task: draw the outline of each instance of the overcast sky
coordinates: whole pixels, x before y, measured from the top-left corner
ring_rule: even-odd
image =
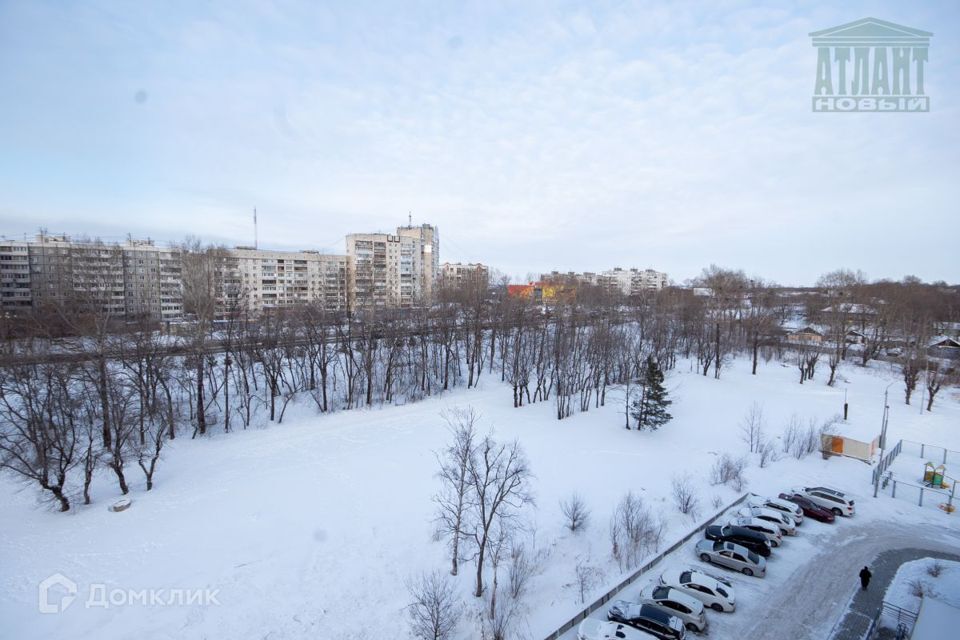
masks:
[[[121,239],[128,233],[168,241],[192,234],[227,244],[253,244],[252,209],[258,208],[260,246],[342,252],[345,233],[394,229],[408,219],[439,225],[442,261],[481,261],[521,279],[531,272],[637,266],[665,270],[679,283],[713,262],[787,284],[804,284],[837,267],[861,268],[870,278],[914,276],[960,283],[960,6],[959,2],[611,2],[243,2],[61,2],[0,0],[0,235],[20,238],[39,229]],[[925,78],[931,113],[845,114],[811,113],[816,57],[808,33],[870,16],[933,32]]]

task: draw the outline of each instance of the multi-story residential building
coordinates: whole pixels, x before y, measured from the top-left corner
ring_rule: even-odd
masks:
[[[96,240],[71,240],[68,236],[41,234],[32,242],[0,242],[0,300],[5,311],[27,311],[57,304],[94,305],[101,310],[118,317],[151,317],[157,319],[173,319],[183,315],[179,251],[155,246],[151,241],[128,240],[125,244],[111,244]]]
[[[257,313],[269,309],[290,307],[303,303],[319,303],[327,311],[373,307],[410,307],[429,301],[440,274],[438,233],[436,227],[427,225],[399,227],[396,234],[353,234],[347,237],[346,255],[329,255],[307,250],[297,252],[265,250],[243,247],[219,252],[213,272],[216,288],[218,314],[222,316],[244,309]],[[0,310],[6,312],[36,309],[55,303],[93,304],[119,318],[149,317],[166,320],[183,317],[184,258],[178,249],[160,247],[147,240],[129,240],[123,244],[86,240],[73,240],[67,236],[42,233],[33,242],[0,240]]]
[[[442,286],[446,288],[459,289],[466,285],[475,283],[485,287],[489,282],[489,268],[483,264],[477,263],[443,263],[440,268],[440,282]]]
[[[396,235],[383,233],[351,234],[346,237],[348,303],[351,309],[394,307],[408,307],[431,302],[440,273],[439,252],[439,234],[437,228],[428,224],[417,226],[410,225],[398,227]]]
[[[441,274],[440,269],[439,231],[436,227],[426,223],[416,227],[411,224],[397,228],[397,234],[403,238],[410,238],[416,241],[419,247],[421,269],[418,275],[420,294],[426,301],[432,300],[435,286]]]
[[[329,255],[307,250],[299,252],[260,250],[244,246],[228,251],[221,277],[222,283],[219,303],[221,314],[244,307],[254,313],[269,309],[291,307],[299,304],[316,303],[330,311],[346,309],[347,303],[347,257],[343,255]]]
[[[394,307],[411,307],[422,299],[422,247],[418,239],[413,237],[379,233],[367,234],[349,234],[346,239],[348,266],[348,304],[351,309]]]
[[[32,305],[32,299],[28,242],[0,240],[0,313],[16,312],[30,309]]]
[[[640,270],[635,268],[623,269],[618,267],[597,274],[592,272],[576,273],[572,272],[560,273],[556,271],[541,276],[542,280],[556,283],[577,284],[588,284],[600,286],[612,292],[618,292],[624,295],[636,295],[643,291],[659,290],[669,285],[668,274],[650,269]]]

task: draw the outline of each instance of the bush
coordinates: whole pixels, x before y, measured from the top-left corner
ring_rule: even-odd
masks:
[[[565,525],[571,532],[575,532],[586,527],[589,522],[590,513],[582,497],[578,494],[574,493],[568,499],[560,501],[560,508],[565,520]]]
[[[675,505],[682,514],[689,515],[696,517],[699,505],[699,500],[694,492],[689,473],[682,476],[675,476],[672,480],[672,493]]]
[[[923,597],[928,590],[925,583],[921,579],[917,578],[909,582],[908,585],[910,589],[911,594],[916,597]]]
[[[713,485],[727,484],[733,487],[737,492],[742,491],[744,485],[743,472],[747,465],[746,457],[734,458],[725,452],[715,462],[711,470],[710,481]]]
[[[457,600],[453,583],[449,576],[438,571],[421,575],[418,581],[408,584],[408,588],[412,601],[408,606],[408,612],[410,619],[410,629],[413,636],[421,640],[443,640],[452,637],[459,620],[462,604]]]
[[[944,568],[943,564],[938,560],[936,560],[931,564],[927,567],[926,571],[930,576],[935,578],[940,576]]]
[[[663,534],[663,522],[658,518],[653,516],[640,497],[629,491],[619,502],[611,519],[609,530],[613,557],[617,560],[622,570],[634,568],[649,551],[658,549]]]

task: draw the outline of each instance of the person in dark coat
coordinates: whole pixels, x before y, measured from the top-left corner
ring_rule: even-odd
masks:
[[[872,574],[866,565],[859,573],[859,575],[863,591],[867,590]]]

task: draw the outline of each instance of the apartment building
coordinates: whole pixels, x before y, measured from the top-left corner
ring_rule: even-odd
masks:
[[[489,282],[489,267],[480,263],[451,263],[445,262],[440,267],[440,284],[446,288],[459,289],[466,285],[476,283],[486,286]]]
[[[348,264],[347,286],[349,308],[356,309],[395,307],[412,307],[422,299],[422,262],[423,250],[418,237],[380,233],[367,234],[351,234],[346,237],[346,249]]]
[[[29,310],[32,304],[29,252],[28,243],[21,241],[0,240],[0,312],[8,313]]]
[[[598,273],[588,272],[578,273],[572,272],[562,273],[555,271],[541,276],[541,280],[554,283],[579,284],[589,284],[602,287],[611,292],[616,292],[626,295],[636,295],[643,291],[659,290],[669,285],[668,274],[650,269],[641,270],[636,268],[626,269],[617,267]]]
[[[439,234],[437,227],[425,223],[416,227],[412,223],[398,228],[396,233],[402,238],[410,238],[417,242],[419,247],[421,269],[418,275],[420,294],[426,301],[433,300],[434,289],[441,275],[440,263]]]
[[[299,304],[316,303],[326,310],[334,311],[345,309],[347,305],[347,256],[322,254],[316,251],[306,250],[297,252],[285,251],[259,250],[249,247],[239,247],[228,251],[221,277],[222,283],[219,304],[221,314],[244,307],[248,310],[255,313],[270,309],[291,307]]]

